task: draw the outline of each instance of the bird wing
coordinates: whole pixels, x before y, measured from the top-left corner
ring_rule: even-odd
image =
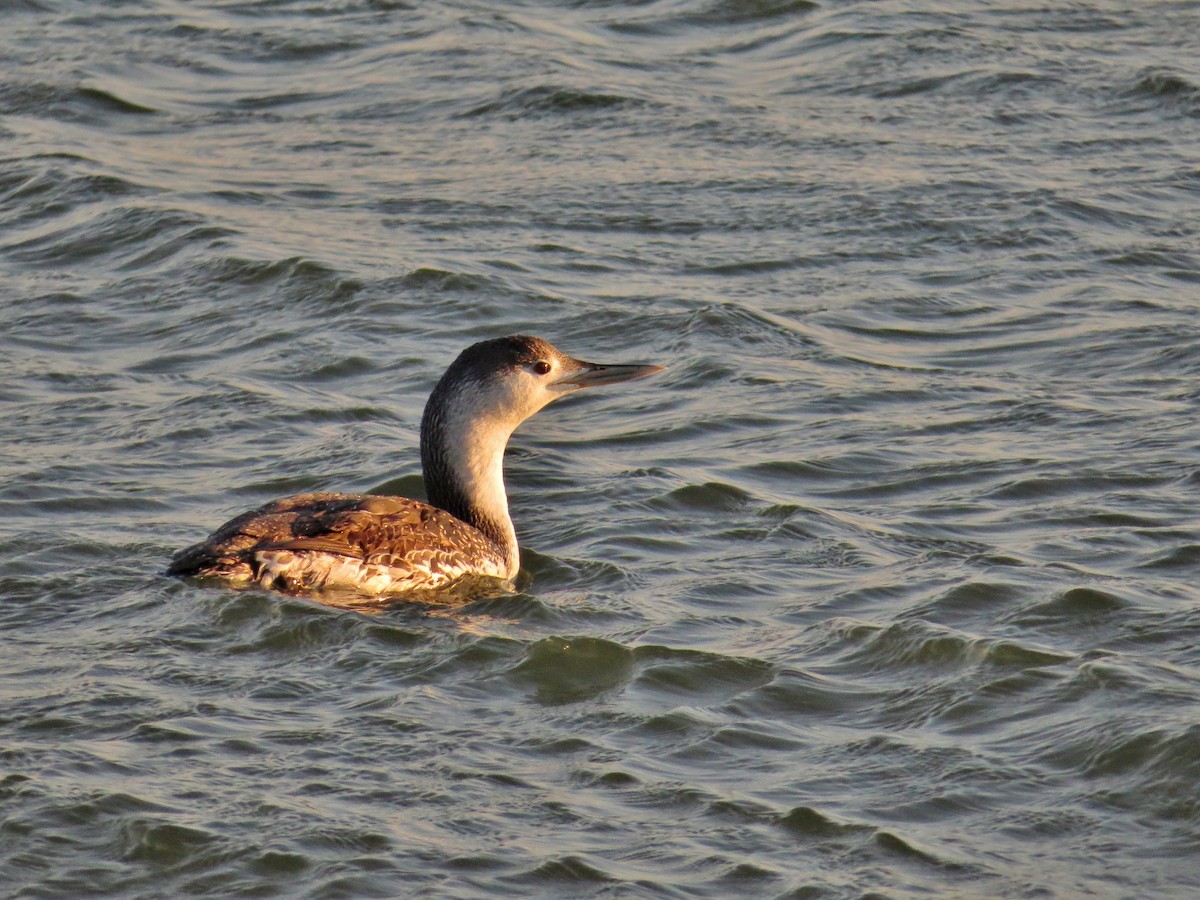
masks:
[[[288,536],[278,535],[263,539],[254,549],[258,551],[290,550],[320,552],[355,558],[374,565],[406,567],[406,561],[417,555],[433,552],[458,553],[475,550],[481,553],[496,552],[488,540],[474,528],[441,509],[411,499],[376,495],[327,495],[314,502],[288,503],[289,509],[278,511],[288,519]]]
[[[478,530],[445,511],[416,500],[379,495],[350,495],[331,493],[311,493],[279,499],[235,518],[221,526],[207,541],[179,552],[167,572],[184,575],[235,571],[257,559],[276,557],[283,552],[327,554],[402,573],[435,570],[450,575],[463,572],[463,559],[503,560],[496,547]]]

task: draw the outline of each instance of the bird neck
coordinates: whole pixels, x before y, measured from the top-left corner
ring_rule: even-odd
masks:
[[[515,426],[491,415],[484,404],[471,402],[473,398],[445,391],[440,384],[426,406],[421,428],[421,456],[428,501],[477,529],[494,544],[506,560],[510,578],[519,570],[519,551],[514,527],[511,520],[503,477],[503,457],[508,440]]]

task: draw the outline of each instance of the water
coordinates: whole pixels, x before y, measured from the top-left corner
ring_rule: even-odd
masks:
[[[132,2],[101,4],[25,0],[0,11],[0,353],[4,374],[0,428],[0,877],[5,895],[817,897],[1184,897],[1200,892],[1200,532],[1199,245],[1200,4],[1183,2],[1006,5],[659,0],[645,3]],[[364,614],[256,591],[232,593],[161,578],[169,554],[257,502],[308,489],[421,491],[415,431],[427,390],[463,345],[512,331],[538,333],[582,358],[668,363],[662,377],[565,401],[523,426],[508,453],[508,483],[530,583],[517,596]]]

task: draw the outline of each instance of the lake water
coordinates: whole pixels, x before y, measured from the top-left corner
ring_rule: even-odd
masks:
[[[1200,891],[1200,4],[1193,2],[1039,4],[686,0],[414,4],[364,0],[18,2],[0,10],[0,885],[5,896],[567,897],[1187,897]],[[162,577],[169,555],[249,506],[307,489],[421,494],[416,429],[427,392],[459,350],[480,338],[533,332],[588,360],[668,364],[658,378],[566,400],[523,425],[509,449],[507,479],[527,579],[520,594],[449,606],[350,611],[261,591],[230,592]]]

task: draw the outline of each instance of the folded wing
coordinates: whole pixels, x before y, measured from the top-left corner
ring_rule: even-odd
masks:
[[[502,577],[504,573],[503,553],[479,531],[441,509],[411,499],[385,496],[315,493],[280,499],[230,520],[204,542],[181,551],[171,563],[167,574],[218,578],[237,583],[255,583],[292,593],[329,589],[381,595],[439,588],[467,574]]]

